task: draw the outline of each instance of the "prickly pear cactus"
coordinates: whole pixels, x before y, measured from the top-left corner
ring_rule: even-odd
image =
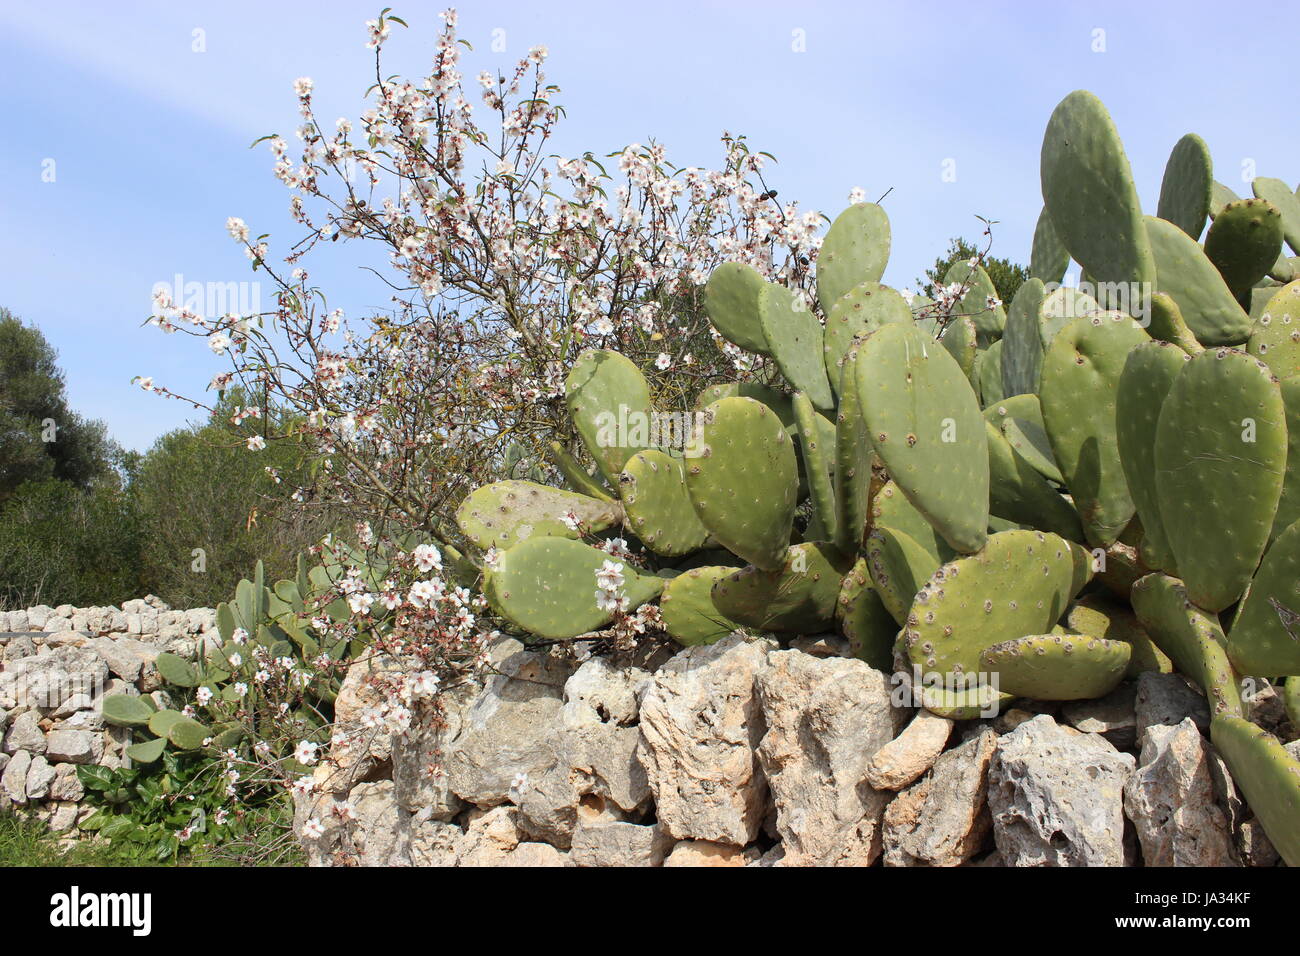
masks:
[[[619,353],[607,350],[592,350],[581,354],[566,379],[565,390],[569,413],[582,440],[610,487],[616,487],[618,477],[629,458],[638,451],[650,447],[653,410],[648,385],[635,364]]]
[[[828,314],[839,299],[860,283],[868,281],[878,282],[882,276],[889,259],[891,239],[889,219],[883,208],[873,203],[856,203],[840,214],[828,231],[819,254],[817,277],[817,297],[823,313]]]
[[[1175,145],[1167,162],[1162,182],[1156,216],[1176,225],[1194,240],[1200,238],[1211,209],[1213,186],[1213,164],[1207,144],[1200,136],[1190,133],[1182,137]]]
[[[638,452],[629,460],[620,478],[619,490],[628,524],[643,543],[657,554],[668,557],[677,557],[692,553],[703,546],[708,536],[707,530],[697,517],[686,488],[684,467],[681,461],[657,449]]]

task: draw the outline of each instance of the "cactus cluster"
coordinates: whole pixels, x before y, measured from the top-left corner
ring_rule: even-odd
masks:
[[[461,511],[460,531],[481,554],[487,594],[497,612],[524,632],[555,639],[579,637],[657,600],[666,632],[685,646],[716,640],[739,626],[786,636],[837,629],[871,666],[901,672],[994,679],[972,699],[951,688],[923,699],[928,709],[959,719],[1018,696],[1055,700],[1099,697],[1142,670],[1179,671],[1205,689],[1214,716],[1213,737],[1286,862],[1300,866],[1300,764],[1244,719],[1241,681],[1300,675],[1300,341],[1300,282],[1283,247],[1300,254],[1300,198],[1280,180],[1260,178],[1245,201],[1215,181],[1208,147],[1191,133],[1175,145],[1161,186],[1158,216],[1144,216],[1119,134],[1100,100],[1082,90],[1066,97],[1049,120],[1040,157],[1044,207],[1034,237],[1030,278],[1004,307],[977,259],[952,268],[948,306],[902,295],[880,283],[889,255],[889,218],[878,204],[856,203],[831,224],[817,262],[815,302],[737,262],[718,268],[705,287],[705,306],[719,336],[756,357],[755,381],[711,386],[699,396],[697,427],[680,447],[656,447],[634,424],[656,414],[647,382],[631,362],[612,351],[586,352],[568,378],[568,403],[583,448],[555,450],[568,491],[505,481],[474,491]],[[622,587],[618,602],[596,583],[612,563]],[[1082,270],[1079,288],[1058,287],[1072,260]],[[1300,709],[1300,676],[1285,684],[1292,709]]]
[[[323,647],[310,624],[318,596],[335,593],[332,583],[339,569],[325,565],[309,568],[300,554],[295,578],[266,585],[262,562],[258,561],[252,578],[239,581],[233,600],[219,604],[215,612],[220,643],[209,641],[200,646],[193,661],[169,652],[159,653],[154,663],[160,679],[171,689],[165,697],[112,695],[105,697],[102,712],[107,723],[133,729],[136,739],[125,751],[138,764],[158,761],[168,747],[192,751],[209,745],[223,751],[236,746],[249,734],[249,727],[236,721],[204,722],[204,711],[217,715],[221,702],[230,703],[240,698],[240,687],[253,687],[259,658],[313,660],[323,655],[339,661],[353,652],[347,641],[334,640]],[[322,712],[333,700],[340,686],[336,676],[317,676],[304,689],[304,705],[282,717],[319,730],[326,725]],[[345,620],[350,613],[344,600],[336,597],[322,611],[335,620]],[[194,699],[194,717],[166,704],[175,695]],[[372,567],[371,576],[383,574]],[[262,736],[254,726],[254,737]]]

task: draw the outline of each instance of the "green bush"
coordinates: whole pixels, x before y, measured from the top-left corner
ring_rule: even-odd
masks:
[[[82,606],[117,604],[145,593],[139,569],[139,521],[129,493],[106,483],[84,491],[63,480],[51,479],[19,485],[0,511],[0,606],[25,607],[40,603]]]

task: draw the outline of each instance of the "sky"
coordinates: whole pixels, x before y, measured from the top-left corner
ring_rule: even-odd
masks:
[[[779,161],[764,174],[783,199],[835,216],[855,186],[883,200],[892,223],[893,251],[885,282],[910,287],[956,235],[978,238],[982,216],[996,221],[992,253],[1026,263],[1041,200],[1037,165],[1043,129],[1055,104],[1074,88],[1090,89],[1106,103],[1122,135],[1145,209],[1153,214],[1165,161],[1179,136],[1196,131],[1211,146],[1217,179],[1247,196],[1249,170],[1295,182],[1300,176],[1300,137],[1274,108],[1292,87],[1293,58],[1284,54],[1284,29],[1294,21],[1292,4],[1259,2],[1242,18],[1200,0],[1100,2],[764,2],[475,2],[460,4],[460,34],[474,46],[461,65],[470,86],[479,70],[506,67],[537,43],[549,47],[546,71],[569,114],[554,145],[561,154],[606,153],[654,138],[678,165],[716,166],[721,132],[741,133]],[[223,226],[234,215],[275,242],[300,238],[287,215],[289,192],[272,177],[269,151],[248,145],[266,133],[290,135],[298,120],[293,79],[311,76],[318,116],[360,116],[372,63],[362,24],[384,5],[352,2],[56,2],[0,1],[0,114],[7,120],[0,150],[0,304],[39,327],[58,351],[73,408],[105,423],[121,445],[139,450],[196,415],[190,407],[143,392],[130,379],[143,374],[178,392],[199,395],[222,363],[197,340],[143,326],[158,282],[247,282],[256,278]],[[395,28],[384,52],[388,72],[417,76],[428,67],[443,5],[388,0],[411,29]],[[355,247],[335,253],[313,277],[352,315],[387,304],[385,289],[360,267],[373,260]]]

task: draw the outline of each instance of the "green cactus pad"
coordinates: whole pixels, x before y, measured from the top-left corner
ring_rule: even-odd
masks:
[[[660,601],[661,616],[664,627],[677,643],[686,646],[710,644],[727,636],[743,625],[727,618],[713,603],[712,590],[717,581],[738,570],[731,567],[707,566],[688,570],[669,581],[665,586]]]
[[[167,737],[174,724],[185,717],[179,710],[163,709],[154,713],[148,722],[148,730],[159,737]]]
[[[1045,206],[1040,212],[1036,224],[1032,242],[1029,272],[1031,277],[1043,283],[1060,283],[1070,263],[1069,254],[1056,232]]]
[[[868,534],[864,547],[868,571],[874,589],[883,605],[898,625],[903,626],[917,593],[941,565],[941,560],[906,533],[886,527],[876,527]]]
[[[1175,145],[1167,162],[1162,182],[1157,214],[1160,218],[1175,224],[1193,239],[1199,239],[1210,211],[1213,188],[1213,166],[1208,146],[1200,136],[1190,133],[1182,137]]]
[[[1043,348],[1038,327],[1040,313],[1046,293],[1043,281],[1032,277],[1021,285],[1010,306],[1002,339],[1001,367],[1003,396],[1037,393]]]
[[[860,558],[842,580],[836,604],[835,618],[842,634],[849,641],[851,654],[876,669],[889,673],[893,670],[893,646],[898,629],[896,621],[886,608],[872,585],[865,557]]]
[[[510,621],[532,634],[549,639],[567,639],[604,627],[613,619],[613,613],[599,608],[596,602],[596,572],[608,561],[623,565],[624,585],[628,612],[657,597],[666,583],[663,578],[639,573],[625,561],[614,559],[606,552],[579,542],[561,538],[530,538],[516,545],[500,557],[496,568],[487,574],[485,593],[495,610]]]
[[[1240,198],[1235,192],[1218,181],[1213,181],[1211,189],[1211,201],[1209,215],[1212,219],[1216,217],[1225,205]]]
[[[1284,407],[1279,384],[1261,362],[1243,352],[1222,348],[1202,353],[1184,364],[1162,406],[1156,434],[1155,476],[1162,526],[1179,572],[1194,603],[1211,612],[1219,612],[1241,597],[1268,541],[1283,483],[1287,438]]]
[[[1194,681],[1205,690],[1213,714],[1229,713],[1241,716],[1242,707],[1238,680],[1225,649],[1227,643],[1216,617],[1194,605],[1189,599],[1187,590],[1180,580],[1155,572],[1142,578],[1132,587],[1131,597],[1133,609],[1142,627],[1182,674]]]
[[[815,514],[827,540],[837,538],[837,513],[833,484],[833,472],[830,455],[833,450],[836,437],[835,426],[817,412],[806,395],[800,391],[794,397],[793,405],[798,425],[803,466]]]
[[[823,352],[823,330],[820,322],[801,291],[788,289],[768,282],[759,294],[759,320],[771,354],[786,380],[797,390],[804,391],[819,409],[834,408],[834,398],[829,384]]]
[[[841,401],[836,414],[834,489],[836,516],[834,540],[843,552],[855,554],[860,547],[866,530],[872,478],[871,462],[873,455],[858,395],[859,382],[857,367],[860,355],[860,346],[853,346],[846,355],[841,366]]]
[[[1115,399],[1117,384],[1130,351],[1150,339],[1132,318],[1116,311],[1073,320],[1058,333],[1045,354],[1040,383],[1040,396],[1044,421],[1056,461],[1073,498],[1089,541],[1103,548],[1113,543],[1135,512],[1121,464],[1116,437]]]
[[[1230,290],[1239,301],[1248,301],[1250,289],[1276,266],[1281,253],[1283,238],[1281,214],[1273,204],[1259,199],[1247,199],[1228,204],[1219,214],[1207,234],[1204,246],[1205,254],[1218,270]]]
[[[148,705],[142,697],[117,694],[106,696],[103,701],[102,710],[104,720],[111,725],[122,727],[145,727],[157,709]]]
[[[979,353],[978,334],[973,322],[969,317],[956,316],[949,323],[938,340],[954,359],[974,389],[978,383],[976,364]]]
[[[913,320],[909,305],[898,292],[877,282],[863,282],[853,288],[835,303],[828,314],[824,331],[823,346],[824,363],[833,388],[838,396],[840,385],[840,370],[844,357],[855,338],[869,333],[885,324],[898,323],[910,324]]]
[[[1073,287],[1062,287],[1054,290],[1043,299],[1038,317],[1040,341],[1044,352],[1049,348],[1057,333],[1075,319],[1089,316],[1104,311],[1095,298],[1086,292]]]
[[[1151,341],[1140,345],[1129,354],[1116,390],[1115,411],[1118,449],[1126,481],[1144,531],[1141,551],[1146,566],[1176,573],[1176,564],[1164,530],[1159,507],[1163,490],[1156,477],[1155,445],[1160,412],[1165,399],[1183,367],[1191,358],[1182,350],[1166,342]]]
[[[1300,279],[1274,292],[1270,297],[1264,311],[1254,323],[1247,346],[1247,351],[1265,363],[1280,380],[1300,374]]]
[[[1227,765],[1233,780],[1241,790],[1248,805],[1262,825],[1270,841],[1289,867],[1300,865],[1300,764],[1271,734],[1239,717],[1225,714],[1211,721],[1210,735],[1214,748]]]
[[[979,393],[982,407],[1000,402],[1004,396],[1002,381],[1003,374],[1002,367],[1003,341],[999,339],[981,353],[978,372],[979,384]]]
[[[1055,533],[1066,539],[1083,542],[1084,536],[1078,513],[1028,462],[1015,451],[998,428],[986,420],[990,476],[990,514],[1019,523]]]
[[[163,680],[176,686],[188,688],[197,686],[200,681],[199,675],[193,665],[188,661],[167,651],[159,654],[153,663]]]
[[[494,547],[504,550],[535,535],[578,539],[579,532],[569,527],[562,518],[568,513],[576,516],[584,533],[598,534],[618,525],[624,515],[617,504],[581,494],[522,480],[506,480],[478,487],[463,500],[456,513],[457,524],[462,533],[480,549],[485,550]]]
[[[768,407],[750,398],[732,397],[719,400],[704,410],[700,440],[691,444],[685,460],[687,487],[698,518],[721,545],[762,570],[780,570],[792,531],[798,484],[797,466],[791,440],[778,418]]]
[[[1070,609],[1067,619],[1068,628],[1074,633],[1092,635],[1114,641],[1121,641],[1131,646],[1131,654],[1125,676],[1134,677],[1143,672],[1170,673],[1175,669],[1172,661],[1150,637],[1129,608],[1110,601],[1098,595],[1088,595],[1080,598]]]
[[[607,350],[589,350],[580,355],[567,376],[565,384],[566,402],[575,427],[609,486],[614,487],[627,460],[636,452],[651,446],[650,434],[653,413],[648,385],[636,365],[619,353]]]
[[[662,556],[675,557],[690,553],[702,547],[709,533],[697,518],[685,485],[685,474],[682,462],[658,450],[648,450],[637,453],[629,460],[621,477],[619,488],[628,525],[647,548]]]
[[[1300,520],[1300,373],[1281,381],[1280,386],[1286,417],[1287,442],[1286,465],[1282,488],[1270,533],[1270,544],[1295,521]]]
[[[1286,611],[1300,613],[1300,521],[1283,530],[1268,550],[1239,609],[1228,639],[1229,656],[1239,673],[1260,677],[1300,674],[1300,629],[1283,621],[1278,605]]]
[[[204,742],[210,735],[209,727],[191,718],[182,716],[177,720],[169,724],[167,735],[168,741],[174,746],[182,750],[196,750],[202,747]]]
[[[1300,729],[1300,676],[1292,675],[1286,679],[1283,688],[1283,694],[1285,709],[1289,720],[1294,728]]]
[[[133,744],[125,748],[125,754],[134,762],[140,764],[148,764],[156,762],[162,755],[166,747],[167,740],[163,738],[157,738],[147,741]]]
[[[841,581],[853,563],[829,543],[805,542],[789,547],[782,569],[775,571],[764,571],[751,565],[719,579],[712,587],[713,604],[728,618],[750,627],[765,631],[817,633],[832,626]]]
[[[956,557],[956,553],[938,533],[930,522],[906,497],[893,480],[884,483],[873,497],[871,509],[872,526],[903,532],[915,541],[934,557],[937,566]]]
[[[1157,268],[1155,290],[1169,295],[1177,304],[1187,326],[1201,344],[1209,346],[1238,344],[1245,341],[1250,331],[1250,316],[1239,304],[1218,270],[1202,250],[1201,246],[1174,224],[1148,216],[1146,226]]]
[[[1064,481],[1054,457],[1047,433],[1041,423],[1041,416],[1038,421],[1009,416],[1001,422],[1001,431],[1013,449],[1043,477],[1062,486]]]
[[[957,307],[958,312],[970,318],[976,328],[978,340],[981,347],[986,347],[1001,338],[1006,321],[1006,313],[1003,305],[997,296],[996,288],[982,265],[972,265],[968,260],[958,260],[949,268],[944,278],[944,285],[960,284],[967,288]],[[988,301],[994,301],[994,305],[990,306]]]
[[[1189,355],[1196,355],[1204,351],[1204,347],[1196,339],[1186,324],[1176,302],[1167,293],[1154,293],[1149,300],[1150,313],[1147,331],[1155,339],[1175,345]]]
[[[982,418],[976,396],[953,358],[915,327],[894,325],[882,328],[865,341],[856,360],[858,398],[872,445],[901,490],[952,547],[965,554],[979,550],[987,538],[989,465]]]
[[[1115,127],[1102,102],[1093,94],[1080,90],[1067,95],[1053,112],[1044,135],[1040,161],[1042,196],[1058,237],[1070,254],[1089,274],[1118,282],[1152,283],[1157,273],[1149,241],[1142,225],[1141,209],[1128,160]]]
[[[856,203],[840,214],[828,230],[821,247],[817,263],[817,298],[823,313],[828,315],[837,301],[854,287],[865,281],[879,282],[889,259],[891,238],[889,220],[883,208],[873,203]]]
[[[1075,634],[1047,634],[1027,636],[993,645],[980,654],[981,670],[998,676],[999,690],[1014,696],[1045,700],[1094,699],[1110,693],[1124,678],[1131,657],[1131,647],[1126,643],[1089,635]]]
[[[733,262],[720,265],[712,273],[705,287],[705,308],[713,325],[724,338],[745,350],[767,355],[767,345],[759,323],[758,298],[766,280],[749,265]]]
[[[553,462],[573,491],[594,498],[605,501],[613,501],[612,497],[600,483],[600,479],[589,474],[563,445],[557,441],[551,441],[548,446],[548,452]]]
[[[1272,203],[1278,210],[1282,219],[1282,226],[1285,238],[1293,253],[1300,254],[1300,197],[1282,180],[1270,177],[1256,177],[1252,182],[1252,191],[1257,198]]]
[[[983,551],[941,566],[918,592],[907,619],[905,643],[910,661],[924,672],[971,674],[979,670],[979,653],[992,645],[1026,635],[1050,632],[1089,577],[1088,552],[1053,534],[1015,530],[992,535]]]

